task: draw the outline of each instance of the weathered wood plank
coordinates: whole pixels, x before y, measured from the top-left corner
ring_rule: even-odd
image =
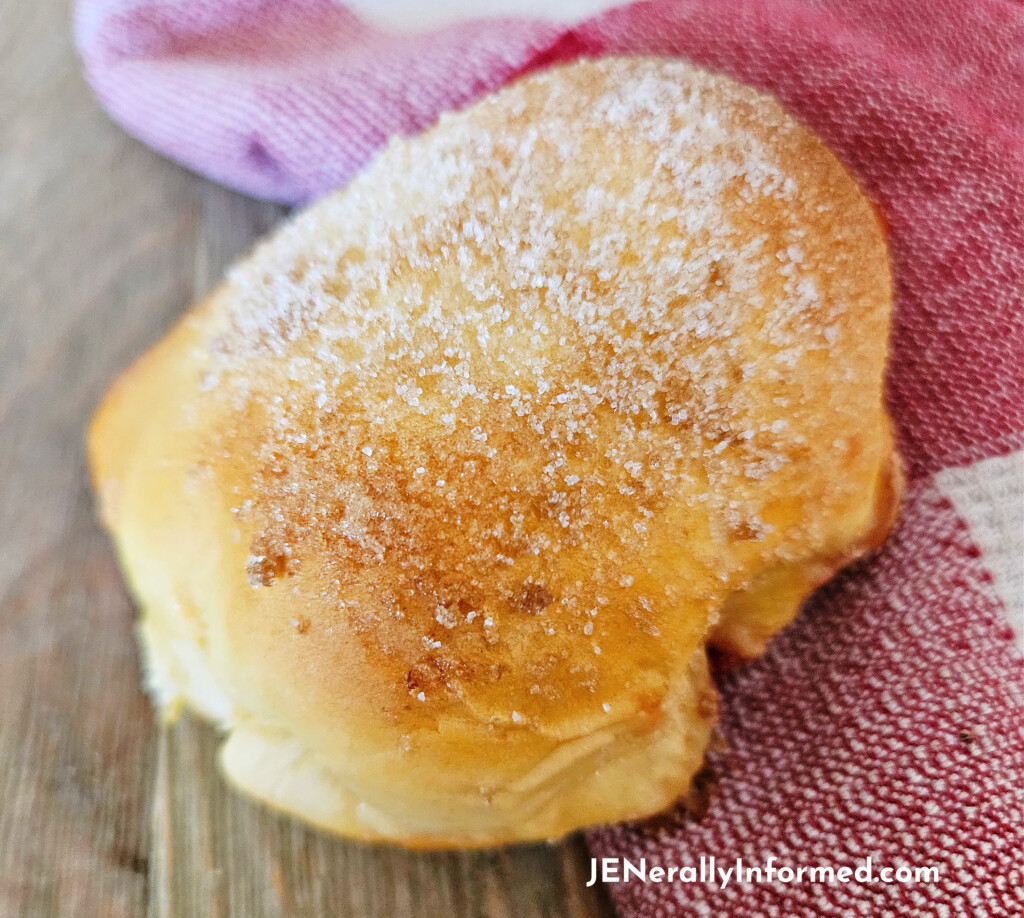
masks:
[[[148,818],[153,729],[148,705],[138,687],[138,667],[131,627],[133,615],[107,541],[94,522],[82,448],[85,418],[116,371],[171,320],[189,294],[198,223],[193,179],[124,136],[103,115],[87,93],[71,48],[66,3],[0,1],[0,338],[0,916],[133,918],[143,913],[147,896]]]

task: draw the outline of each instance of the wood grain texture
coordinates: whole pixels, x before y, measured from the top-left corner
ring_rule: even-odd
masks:
[[[330,839],[242,798],[227,788],[217,773],[215,731],[186,717],[172,727],[158,727],[141,692],[131,607],[107,540],[95,523],[83,457],[83,434],[89,413],[110,381],[221,275],[224,266],[281,217],[282,209],[243,198],[186,173],[125,136],[100,111],[84,86],[70,41],[68,3],[57,0],[0,0],[0,467],[0,918],[92,916],[119,918],[378,916],[382,918],[594,916],[611,914],[603,892],[585,889],[586,853],[581,842],[478,853],[418,854]]]

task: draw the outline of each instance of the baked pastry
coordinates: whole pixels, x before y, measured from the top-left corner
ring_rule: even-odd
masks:
[[[717,709],[705,652],[709,640],[747,657],[759,653],[813,587],[884,538],[897,506],[898,467],[882,395],[892,290],[883,233],[873,208],[833,155],[768,97],[675,60],[612,59],[576,63],[524,79],[411,139],[397,139],[352,184],[302,212],[265,241],[112,388],[89,430],[89,453],[100,505],[143,615],[139,627],[151,695],[170,717],[184,704],[227,731],[220,761],[228,778],[252,795],[335,833],[417,846],[486,845],[559,836],[582,826],[657,813],[685,793],[702,760]]]

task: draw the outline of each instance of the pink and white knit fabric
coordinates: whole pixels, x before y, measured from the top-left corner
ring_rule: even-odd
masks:
[[[714,756],[719,779],[708,813],[592,832],[588,838],[595,854],[685,867],[711,855],[724,862],[842,866],[870,855],[876,865],[938,866],[939,882],[904,885],[873,883],[619,884],[610,891],[623,918],[883,916],[1024,916],[1024,663],[1006,613],[1020,625],[1024,471],[1024,6],[1013,0],[660,0],[616,8],[573,25],[511,18],[463,22],[412,34],[369,25],[334,0],[80,0],[75,27],[87,77],[104,106],[129,132],[203,174],[254,195],[292,202],[307,200],[347,180],[392,133],[421,131],[444,109],[462,105],[528,70],[583,54],[677,54],[773,93],[832,147],[883,211],[889,226],[898,295],[888,393],[910,479],[901,522],[885,548],[823,589],[762,660],[722,677],[724,752]]]

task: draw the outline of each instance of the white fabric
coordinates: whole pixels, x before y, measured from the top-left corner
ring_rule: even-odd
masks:
[[[937,487],[954,505],[957,511],[967,522],[978,548],[982,551],[986,565],[993,575],[997,592],[1006,606],[1008,618],[1015,632],[1018,647],[1024,648],[1024,450],[1007,455],[986,459],[967,467],[946,469],[934,476]]]
[[[538,18],[551,22],[574,23],[622,3],[622,0],[347,0],[346,4],[368,21],[387,28],[405,31],[436,27],[461,20],[499,17]]]

